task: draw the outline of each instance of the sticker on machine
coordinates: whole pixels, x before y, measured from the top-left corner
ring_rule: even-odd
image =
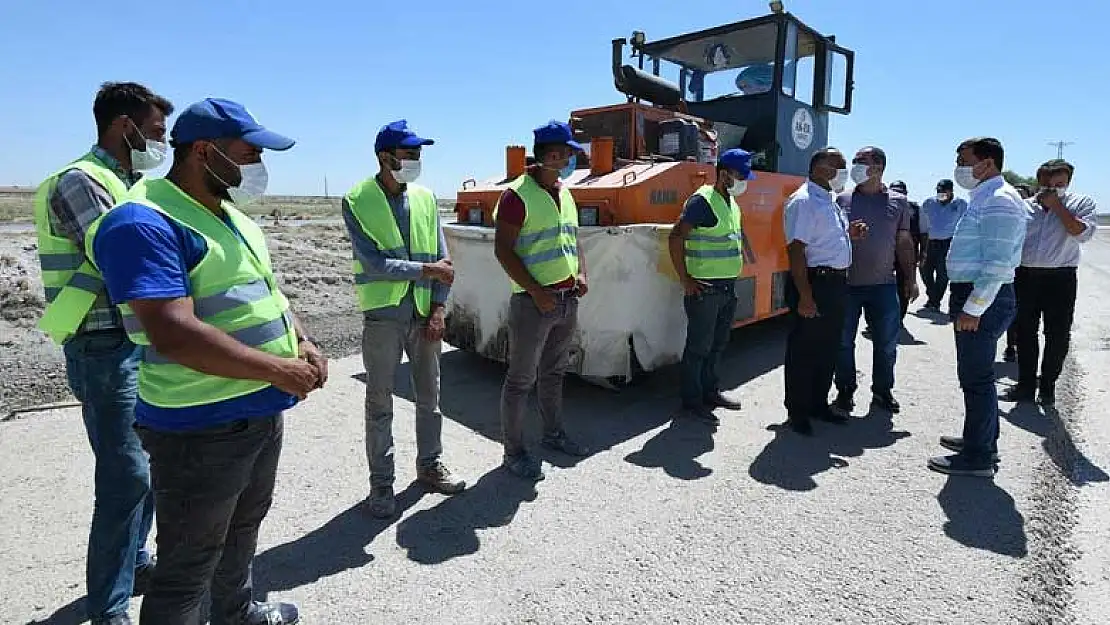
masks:
[[[815,132],[814,125],[814,121],[808,109],[804,108],[798,108],[794,114],[791,124],[791,129],[792,139],[798,150],[805,150],[809,148],[813,141]]]

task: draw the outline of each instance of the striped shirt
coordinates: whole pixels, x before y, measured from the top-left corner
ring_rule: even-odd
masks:
[[[83,255],[85,249],[84,240],[89,227],[92,223],[115,204],[109,192],[99,183],[78,169],[71,169],[58,178],[55,188],[48,200],[50,225],[53,233],[73,241]],[[97,297],[90,311],[76,333],[119,329],[123,328],[121,314],[110,302],[106,291],[102,291]],[[119,161],[99,146],[93,146],[91,151],[94,156],[113,170],[129,189],[142,175],[137,172],[127,173]]]
[[[1078,267],[1081,257],[1081,245],[1094,237],[1097,227],[1096,205],[1093,199],[1084,195],[1069,193],[1063,199],[1064,207],[1086,226],[1083,232],[1073,236],[1068,232],[1060,218],[1033,201],[1033,216],[1028,228],[1022,254],[1021,267],[1049,268]]]
[[[1002,285],[1012,282],[1015,268],[1019,265],[1028,222],[1032,219],[1030,206],[1000,175],[982,182],[970,192],[970,202],[964,215],[958,223],[947,258],[947,269],[951,283],[973,283],[973,290],[962,311],[977,318],[992,304]]]

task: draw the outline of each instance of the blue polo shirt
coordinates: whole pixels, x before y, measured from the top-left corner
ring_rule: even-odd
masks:
[[[102,270],[110,299],[117,304],[138,299],[173,299],[190,296],[189,272],[197,266],[208,251],[204,238],[147,206],[135,203],[126,203],[115,208],[104,217],[93,242],[93,250]],[[181,408],[164,408],[151,405],[139,399],[136,406],[136,421],[143,426],[158,430],[181,431],[215,426],[236,420],[271,416],[295,406],[297,398],[271,386],[245,396],[205,405]],[[237,231],[225,215],[224,222],[238,235]]]

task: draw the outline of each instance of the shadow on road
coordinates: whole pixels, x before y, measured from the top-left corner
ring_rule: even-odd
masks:
[[[903,346],[916,346],[927,345],[928,343],[917,338],[906,328],[902,327],[899,334],[898,341],[898,345]]]
[[[951,320],[949,316],[946,312],[933,311],[922,308],[914,312],[908,313],[920,318],[930,321],[934,325],[947,325],[951,323]]]
[[[910,436],[909,432],[894,429],[892,414],[872,408],[866,416],[850,420],[848,424],[840,425],[814,422],[814,436],[806,437],[795,433],[783,424],[767,427],[775,433],[775,438],[756,456],[749,469],[749,475],[758,482],[793,491],[809,491],[818,487],[815,476],[830,469],[838,469],[850,466],[846,459],[862,456],[866,450],[884,448]]]
[[[25,625],[79,625],[88,622],[86,607],[86,597],[83,596],[58,609],[50,616],[43,620],[34,620],[30,621]]]
[[[599,387],[574,376],[568,376],[565,381],[564,412],[567,432],[588,447],[592,454],[604,451],[667,423],[678,406],[678,368],[672,364],[652,372],[643,379],[618,392]],[[446,417],[494,441],[501,441],[499,405],[505,366],[468,352],[454,350],[443,354],[441,361],[441,410]],[[778,318],[735,330],[719,370],[722,386],[726,392],[782,366],[787,326],[784,319]],[[409,364],[405,362],[397,368],[394,395],[414,401]],[[535,402],[530,400],[530,409],[525,426],[527,440],[537,440],[539,433],[539,417],[535,410]],[[583,459],[558,454],[541,454],[544,459],[561,468],[571,468]],[[353,377],[365,382],[365,372]]]
[[[696,460],[698,457],[711,451],[714,447],[713,434],[715,428],[702,422],[687,418],[674,418],[668,426],[644,444],[642,449],[627,455],[625,460],[630,463],[645,468],[661,468],[669,476],[683,480],[694,480],[709,476],[713,471]]]
[[[1076,445],[1065,425],[1058,410],[1052,407],[1045,409],[1031,403],[1019,403],[1008,412],[1001,412],[1002,416],[1012,424],[1042,438],[1042,445],[1046,453],[1060,472],[1064,476],[1075,486],[1083,486],[1088,484],[1110,481],[1110,476],[1104,470],[1093,463]]]
[[[1020,559],[1027,555],[1027,539],[1024,529],[1024,518],[1016,508],[1014,499],[991,479],[960,477],[949,477],[937,498],[948,520],[943,528],[947,536],[965,546]]]
[[[481,547],[478,530],[509,525],[523,502],[536,500],[537,492],[534,484],[518,479],[500,467],[485,474],[471,487],[459,494],[445,499],[435,507],[417,512],[399,523],[396,537],[398,545],[406,550],[409,559],[420,564],[439,564],[454,558],[475,554]]]
[[[264,601],[269,591],[279,592],[291,590],[350,569],[359,568],[373,561],[374,556],[366,552],[366,548],[380,534],[394,523],[396,519],[378,520],[366,513],[364,502],[358,502],[317,529],[291,542],[271,548],[255,557],[253,571],[257,598]],[[397,495],[398,516],[418,502],[425,493],[424,488],[415,482]]]

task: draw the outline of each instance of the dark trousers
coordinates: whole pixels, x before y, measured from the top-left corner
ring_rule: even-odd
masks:
[[[792,325],[788,336],[784,368],[785,376],[785,406],[791,418],[807,419],[828,409],[828,397],[832,384],[836,361],[843,329],[847,291],[846,272],[828,272],[811,268],[808,273],[812,292],[817,305],[818,316],[806,319],[798,314],[799,294],[791,279],[787,282],[786,298]]]
[[[999,432],[998,402],[994,367],[998,342],[1015,316],[1016,308],[1013,284],[1005,284],[1001,288],[990,307],[982,314],[976,331],[955,331],[958,379],[964,396],[965,416],[963,431],[964,447],[961,454],[974,464],[989,466],[992,453],[996,452]],[[972,291],[973,285],[969,283],[953,283],[952,290],[950,316],[954,322]]]
[[[279,416],[245,420],[198,431],[164,432],[139,427],[139,434],[150,457],[157,529],[158,565],[141,609],[140,625],[201,625],[202,598],[211,587],[211,625],[238,625],[252,606],[253,589],[251,571],[260,525],[270,508],[283,436],[283,417]]]
[[[1073,322],[1077,292],[1077,277],[1075,268],[1059,268],[1049,269],[1018,267],[1015,273],[1015,285],[1017,297],[1016,336],[1019,376],[1019,384],[1027,388],[1035,388],[1037,384],[1037,373],[1040,347],[1038,333],[1042,316],[1044,320],[1045,350],[1040,373],[1040,387],[1052,388],[1060,376],[1070,345],[1070,333]]]
[[[899,318],[904,319],[908,312],[909,303],[910,303],[907,292],[907,286],[914,277],[912,274],[907,276],[902,270],[900,263],[895,262],[895,270],[897,289],[897,295],[899,303]]]
[[[873,366],[871,391],[876,394],[890,394],[894,386],[898,335],[900,329],[897,290],[897,284],[848,286],[844,305],[845,315],[835,374],[835,383],[838,391],[851,394],[857,390],[857,373],[855,359],[855,344],[861,312],[872,332]]]
[[[946,261],[951,241],[950,239],[936,240],[930,239],[928,242],[925,261],[921,268],[922,279],[926,289],[927,305],[940,306],[948,286],[948,275]]]
[[[681,395],[683,407],[698,408],[721,389],[717,371],[721,355],[728,344],[737,305],[735,290],[735,281],[729,281],[706,288],[701,294],[684,297],[684,305],[688,321],[686,341],[681,364]]]

